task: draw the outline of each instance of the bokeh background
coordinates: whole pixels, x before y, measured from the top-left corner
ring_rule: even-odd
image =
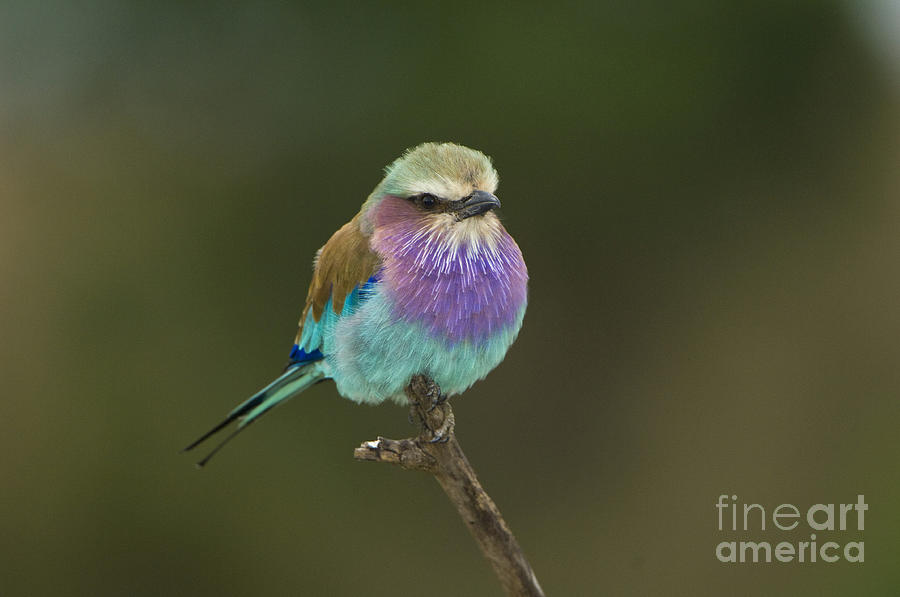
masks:
[[[281,370],[293,337],[315,250],[355,211],[397,154],[425,140],[454,140],[492,154],[502,179],[503,218],[524,251],[531,273],[530,306],[523,332],[501,367],[455,402],[459,439],[523,545],[548,595],[893,595],[900,583],[900,402],[900,101],[900,7],[891,1],[693,2],[378,4],[4,3],[0,11],[0,355],[0,593],[7,595],[496,595],[496,580],[436,483],[427,476],[351,460],[352,448],[377,435],[401,437],[412,433],[402,408],[355,406],[323,383],[257,424],[199,473],[178,450]],[[835,533],[839,541],[865,540],[866,563],[725,565],[715,559],[714,546],[723,539],[807,541],[809,531],[719,533],[714,505],[720,492],[765,505],[868,501],[865,532]]]

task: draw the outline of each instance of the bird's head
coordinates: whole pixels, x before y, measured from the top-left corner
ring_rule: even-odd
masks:
[[[424,143],[408,151],[386,168],[385,177],[372,193],[363,208],[365,232],[372,232],[382,226],[424,229],[450,234],[455,237],[490,236],[500,224],[492,210],[500,206],[500,202],[494,194],[498,183],[498,176],[488,157],[478,151],[452,143]]]

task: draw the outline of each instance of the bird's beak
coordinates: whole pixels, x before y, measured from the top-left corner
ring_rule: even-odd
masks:
[[[476,190],[470,195],[460,201],[460,205],[454,210],[457,218],[461,220],[490,211],[490,210],[501,206],[499,199],[491,193],[479,190]]]

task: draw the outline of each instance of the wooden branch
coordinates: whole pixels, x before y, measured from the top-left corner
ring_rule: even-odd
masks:
[[[497,507],[482,487],[453,433],[454,417],[450,405],[442,400],[439,387],[429,378],[420,375],[413,378],[405,392],[410,400],[410,418],[419,422],[422,430],[417,438],[393,440],[380,437],[372,441],[364,442],[354,452],[354,457],[361,461],[386,462],[399,465],[405,469],[426,471],[434,475],[457,510],[497,575],[507,595],[516,596],[543,597],[543,592],[520,547]]]

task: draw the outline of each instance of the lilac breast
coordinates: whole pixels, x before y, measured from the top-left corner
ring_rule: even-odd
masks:
[[[403,199],[388,197],[375,209],[376,228],[371,245],[383,258],[382,283],[392,301],[395,317],[408,322],[422,324],[432,335],[445,337],[453,342],[486,340],[494,333],[514,325],[526,300],[527,284],[527,270],[518,246],[499,222],[483,227],[483,234],[461,235],[462,240],[455,240],[447,229],[428,229],[426,220],[416,208]]]

